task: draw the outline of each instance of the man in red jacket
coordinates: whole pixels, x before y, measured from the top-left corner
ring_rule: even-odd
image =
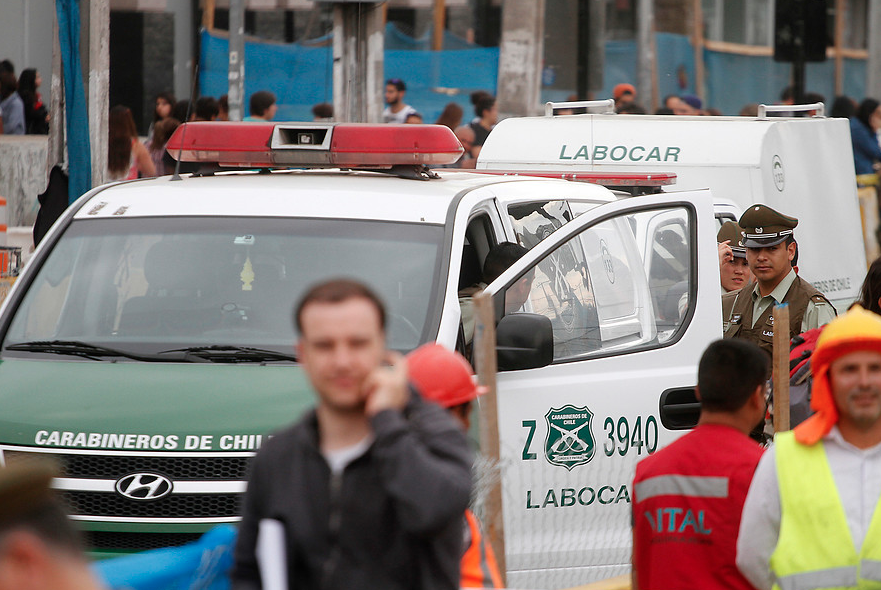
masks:
[[[743,506],[750,483],[762,453],[762,448],[748,436],[751,429],[764,415],[768,357],[755,345],[744,340],[730,339],[712,342],[699,362],[697,394],[702,406],[698,428],[638,463],[633,488],[633,589],[730,589],[751,590],[751,586],[738,570],[735,563],[737,535]]]

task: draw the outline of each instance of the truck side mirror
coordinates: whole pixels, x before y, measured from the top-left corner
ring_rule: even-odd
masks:
[[[553,329],[550,319],[542,315],[527,313],[515,313],[504,316],[498,324],[497,329],[497,360],[499,370],[520,370],[544,367],[551,363],[553,359]]]

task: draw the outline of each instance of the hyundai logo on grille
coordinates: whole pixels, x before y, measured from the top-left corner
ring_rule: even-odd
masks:
[[[155,500],[163,497],[167,495],[172,491],[173,487],[172,481],[161,475],[153,473],[135,473],[124,476],[117,481],[115,487],[118,493],[127,498],[135,500]]]

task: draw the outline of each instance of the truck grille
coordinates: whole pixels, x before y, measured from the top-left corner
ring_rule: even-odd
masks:
[[[202,518],[221,517],[235,517],[240,515],[240,494],[173,494],[157,500],[147,501],[133,501],[114,493],[82,492],[64,491],[61,495],[72,514],[102,517]]]
[[[90,522],[111,522],[123,524],[134,518],[140,523],[179,525],[183,523],[204,524],[206,529],[219,522],[234,522],[239,520],[245,480],[253,453],[247,456],[242,453],[217,453],[207,457],[194,454],[165,452],[146,455],[141,452],[105,454],[101,452],[68,452],[64,450],[44,452],[25,447],[0,446],[5,462],[9,464],[44,459],[54,459],[62,472],[55,484],[71,515],[88,529]],[[199,533],[145,533],[124,531],[114,532],[86,531],[87,539],[91,549],[111,551],[137,551],[159,547],[181,545],[198,538]],[[126,497],[115,491],[118,479],[133,473],[156,473],[170,479],[174,485],[169,495],[153,500],[137,500]]]
[[[85,535],[87,546],[93,549],[124,551],[129,552],[137,552],[160,548],[184,545],[197,540],[202,535],[198,533],[141,533],[119,532],[87,531]]]
[[[176,480],[245,480],[250,457],[165,457],[156,457],[108,455],[50,454],[6,450],[5,455],[7,462],[26,461],[30,459],[51,457],[60,463],[63,477],[78,478],[115,479],[128,473],[143,471],[152,471],[162,473]]]

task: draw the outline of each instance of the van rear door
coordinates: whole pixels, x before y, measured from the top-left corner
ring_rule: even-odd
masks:
[[[720,337],[721,298],[712,198],[708,190],[637,197],[600,205],[576,217],[537,244],[486,289],[493,297],[497,321],[523,313],[540,315],[553,340],[553,361],[539,368],[503,370],[498,374],[498,410],[508,582],[511,587],[549,588],[571,586],[626,573],[631,560],[630,490],[636,462],[667,444],[696,423],[694,389],[698,359],[709,342]]]

